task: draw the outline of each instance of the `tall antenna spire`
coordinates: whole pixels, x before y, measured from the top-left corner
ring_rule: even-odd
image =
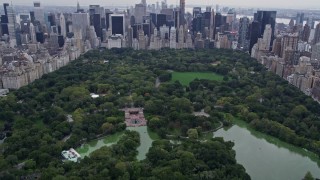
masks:
[[[81,10],[80,9],[80,5],[78,0],[77,2],[77,11]]]

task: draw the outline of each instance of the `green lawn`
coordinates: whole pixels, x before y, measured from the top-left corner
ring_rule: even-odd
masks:
[[[209,72],[173,72],[172,75],[172,80],[170,81],[174,82],[178,80],[182,85],[187,86],[188,86],[190,82],[197,78],[199,79],[203,79],[212,80],[221,81],[223,80],[223,76],[215,73]]]

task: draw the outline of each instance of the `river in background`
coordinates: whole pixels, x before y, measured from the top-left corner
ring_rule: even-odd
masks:
[[[236,158],[237,162],[243,165],[253,180],[301,180],[309,170],[315,178],[320,178],[320,160],[316,155],[301,148],[299,148],[283,142],[275,138],[256,131],[248,127],[246,123],[239,121],[237,121],[235,125],[228,129],[221,129],[214,133],[214,137],[223,137],[225,141],[231,141],[235,144],[233,148],[236,152]]]

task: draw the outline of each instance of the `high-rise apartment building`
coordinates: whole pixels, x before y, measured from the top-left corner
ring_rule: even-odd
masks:
[[[176,36],[176,32],[177,34],[175,27],[172,27],[170,30],[170,48],[172,49],[176,49],[177,47]]]

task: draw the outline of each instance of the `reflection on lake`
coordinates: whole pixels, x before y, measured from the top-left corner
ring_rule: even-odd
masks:
[[[75,150],[81,155],[81,158],[84,158],[85,156],[89,156],[92,152],[101,148],[105,146],[110,146],[117,143],[124,133],[125,132],[120,132],[122,133],[118,133],[111,135],[106,136],[101,139],[97,140],[94,140],[84,144],[80,147]],[[140,135],[140,146],[136,149],[138,150],[138,154],[137,158],[138,160],[142,160],[146,158],[146,154],[152,145],[153,140],[155,140],[159,138],[155,133],[149,131],[147,127],[145,126],[141,126],[143,127],[128,127],[127,130],[134,131],[138,132]]]
[[[248,174],[255,180],[276,180],[280,179],[297,180],[301,180],[309,170],[314,177],[320,178],[320,160],[316,155],[301,148],[290,145],[270,136],[263,134],[248,128],[246,124],[242,122],[237,122],[234,126],[229,129],[222,129],[214,133],[214,137],[222,137],[227,141],[231,141],[235,143],[234,149],[236,152],[236,160],[245,167]]]

